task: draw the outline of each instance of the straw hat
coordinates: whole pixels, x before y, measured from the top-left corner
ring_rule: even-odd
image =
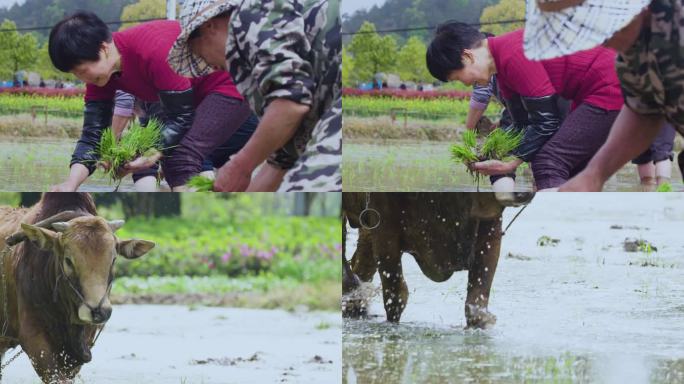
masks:
[[[192,53],[188,44],[188,38],[190,34],[208,20],[224,12],[237,8],[243,0],[186,0],[183,5],[180,13],[179,20],[181,28],[181,32],[171,49],[168,56],[168,61],[171,67],[179,74],[188,77],[198,77],[206,75],[212,72],[213,68],[200,57]]]
[[[602,44],[616,33],[625,27],[650,4],[652,0],[527,0],[526,21],[524,39],[524,47],[526,56],[532,60],[538,60],[549,59],[570,54],[579,51],[593,48]]]

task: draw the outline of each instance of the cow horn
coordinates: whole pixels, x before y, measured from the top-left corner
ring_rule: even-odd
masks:
[[[109,220],[108,223],[112,231],[115,231],[119,229],[124,225],[125,221],[123,220]]]
[[[66,222],[56,222],[51,224],[52,228],[58,232],[64,232],[69,228],[70,224]]]
[[[83,213],[78,212],[70,210],[58,213],[52,216],[34,224],[34,226],[42,228],[49,228],[53,223],[58,222],[68,221],[77,217],[83,216]],[[10,236],[5,240],[7,245],[12,246],[17,244],[27,239],[26,235],[22,231],[18,231]]]

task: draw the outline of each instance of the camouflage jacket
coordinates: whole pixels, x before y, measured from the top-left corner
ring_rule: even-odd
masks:
[[[684,133],[684,37],[681,33],[681,27],[684,23],[684,9],[682,0],[655,0],[650,4],[651,18],[650,25],[646,26],[633,46],[625,53],[618,55],[616,69],[621,83],[626,105],[637,113],[645,115],[662,115],[675,126],[680,133]]]
[[[269,102],[276,98],[284,98],[312,107],[303,124],[309,132],[341,93],[341,23],[339,15],[340,0],[244,0],[232,14],[230,20],[229,35],[226,42],[226,59],[228,68],[240,92],[249,102],[253,110],[261,117]]]

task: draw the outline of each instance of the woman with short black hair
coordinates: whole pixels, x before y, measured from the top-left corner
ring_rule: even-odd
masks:
[[[164,150],[162,166],[166,180],[174,190],[182,190],[189,178],[200,172],[203,160],[222,144],[238,139],[241,148],[246,141],[241,135],[234,135],[251,114],[249,107],[234,85],[229,74],[224,71],[216,71],[206,76],[193,79],[184,78],[173,71],[166,60],[169,51],[181,30],[177,21],[155,21],[142,24],[124,31],[111,33],[105,23],[92,13],[81,11],[65,18],[52,28],[49,40],[49,54],[53,63],[60,71],[72,73],[87,84],[85,98],[84,127],[71,160],[71,171],[67,182],[54,187],[54,190],[73,191],[94,171],[97,160],[96,148],[104,129],[111,125],[114,96],[117,90],[122,90],[145,102],[159,102],[161,107],[162,143]],[[123,167],[127,173],[153,167],[160,155],[138,158]],[[253,126],[249,126],[249,136],[253,131]]]
[[[522,142],[512,154],[516,159],[507,162],[492,160],[475,163],[473,169],[483,174],[499,175],[511,173],[523,162],[530,162],[537,188],[543,190],[558,187],[583,168],[604,141],[622,104],[620,89],[613,65],[615,52],[601,47],[575,54],[563,59],[534,62],[527,59],[523,51],[523,29],[495,37],[487,38],[474,28],[460,22],[448,22],[439,26],[427,52],[426,59],[428,68],[433,76],[442,81],[459,81],[467,85],[486,85],[492,76],[496,76],[500,94],[514,122],[511,128],[523,132]],[[562,123],[557,101],[560,97],[572,101],[572,110]]]

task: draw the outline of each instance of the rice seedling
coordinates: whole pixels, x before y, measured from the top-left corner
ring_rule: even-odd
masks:
[[[156,152],[162,150],[161,145],[161,125],[157,120],[151,119],[146,127],[138,124],[133,124],[118,140],[111,128],[105,129],[103,133],[100,141],[95,151],[100,160],[98,163],[104,165],[106,175],[115,181],[120,181],[119,172],[123,165],[141,156],[151,156]]]
[[[477,139],[477,135],[475,131],[467,130],[463,133],[463,140],[461,144],[456,144],[451,147],[452,160],[467,166],[475,162],[487,160],[500,160],[505,161],[513,150],[519,146],[523,136],[522,132],[505,131],[499,128],[491,132],[480,144]],[[468,171],[477,183],[479,181],[479,174],[468,169]]]
[[[213,191],[214,184],[214,180],[204,176],[197,175],[188,180],[189,181],[185,184],[189,187],[195,189],[196,192],[209,192]]]
[[[518,147],[524,133],[520,132],[506,131],[502,129],[496,129],[490,133],[485,140],[481,150],[482,156],[487,159],[492,159],[503,160],[514,150]]]
[[[659,185],[657,189],[655,190],[658,192],[673,192],[673,189],[671,184],[669,183],[664,183],[660,185]]]

